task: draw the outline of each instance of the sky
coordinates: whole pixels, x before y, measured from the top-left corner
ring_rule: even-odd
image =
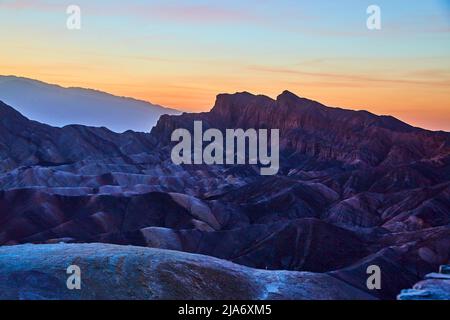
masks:
[[[81,0],[62,1],[42,0],[0,0],[0,74],[23,76],[65,86],[86,87],[145,100],[169,107],[196,112],[210,110],[217,94],[247,91],[275,97],[286,89],[300,96],[317,100],[327,105],[359,110],[364,109],[377,114],[388,114],[414,125],[435,130],[450,130],[450,0],[407,1],[403,0],[313,0],[246,0],[208,1],[198,0],[176,1],[109,0],[105,1]],[[69,30],[66,25],[67,17],[66,8],[72,4],[81,7],[81,30]],[[378,5],[381,10],[381,30],[369,30],[366,25],[368,5]]]

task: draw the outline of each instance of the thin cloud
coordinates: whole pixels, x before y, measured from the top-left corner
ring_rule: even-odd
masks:
[[[19,10],[30,10],[30,9],[42,11],[47,11],[60,10],[66,7],[62,4],[58,4],[51,2],[47,1],[33,0],[12,0],[8,1],[0,1],[0,9]]]
[[[182,4],[138,4],[130,2],[121,5],[95,6],[89,3],[91,12],[101,15],[115,15],[123,17],[133,17],[178,23],[203,24],[232,23],[243,22],[260,22],[262,18],[248,11],[238,10],[231,7],[226,7],[209,4],[194,5]]]
[[[163,19],[173,20],[185,22],[196,23],[200,22],[205,23],[215,23],[220,22],[224,23],[244,21],[252,21],[256,19],[256,17],[246,12],[226,8],[207,5],[193,5],[189,6],[181,5],[173,6],[175,5],[160,5],[156,6],[152,6],[150,12],[151,16],[156,16]]]
[[[337,80],[342,81],[359,82],[374,83],[407,84],[412,85],[439,86],[450,87],[450,79],[440,80],[442,81],[424,80],[412,80],[397,78],[398,79],[386,78],[379,78],[360,75],[347,74],[331,73],[314,72],[302,71],[285,68],[272,67],[258,66],[249,66],[248,69],[254,71],[264,72],[269,73],[276,73],[292,75],[304,76],[308,77],[323,78],[335,81]]]

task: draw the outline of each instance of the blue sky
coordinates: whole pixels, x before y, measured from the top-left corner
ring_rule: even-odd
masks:
[[[393,115],[418,125],[449,130],[450,116],[449,90],[450,78],[450,1],[438,0],[416,1],[394,0],[374,0],[306,1],[302,0],[190,1],[104,1],[0,0],[0,17],[3,26],[0,30],[0,41],[9,45],[2,47],[0,54],[0,74],[12,74],[30,77],[67,86],[79,86],[95,88],[118,94],[136,97],[172,107],[197,111],[209,109],[213,105],[215,95],[221,92],[250,91],[274,96],[287,89],[329,104]],[[65,10],[69,4],[77,4],[82,10],[82,30],[70,31],[64,26],[67,18]],[[367,6],[377,4],[381,8],[382,30],[372,32],[366,28]]]

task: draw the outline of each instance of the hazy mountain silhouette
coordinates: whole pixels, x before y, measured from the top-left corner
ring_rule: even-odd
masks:
[[[80,88],[67,88],[31,79],[13,76],[0,76],[0,100],[14,107],[28,118],[54,126],[60,127],[72,124],[80,124],[89,126],[104,127],[117,132],[123,132],[127,130],[149,132],[162,114],[179,114],[179,111],[152,104],[148,102],[125,97],[116,96],[96,90]]]

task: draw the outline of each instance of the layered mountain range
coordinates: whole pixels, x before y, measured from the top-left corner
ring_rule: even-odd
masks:
[[[150,133],[125,132],[120,134],[105,129],[74,125],[57,128],[29,120],[6,104],[0,102],[0,245],[14,245],[28,243],[104,243],[174,250],[218,258],[251,268],[322,273],[351,287],[359,294],[354,298],[369,297],[393,300],[402,289],[410,287],[425,275],[450,262],[450,133],[429,131],[413,127],[389,116],[378,116],[368,112],[331,108],[285,91],[276,99],[244,93],[219,95],[211,111],[197,114],[163,115]],[[202,121],[204,128],[280,129],[280,170],[277,176],[261,176],[256,165],[174,165],[169,156],[174,143],[170,141],[173,130],[181,128],[192,130],[194,121]],[[366,268],[378,264],[382,272],[382,290],[368,290]]]

